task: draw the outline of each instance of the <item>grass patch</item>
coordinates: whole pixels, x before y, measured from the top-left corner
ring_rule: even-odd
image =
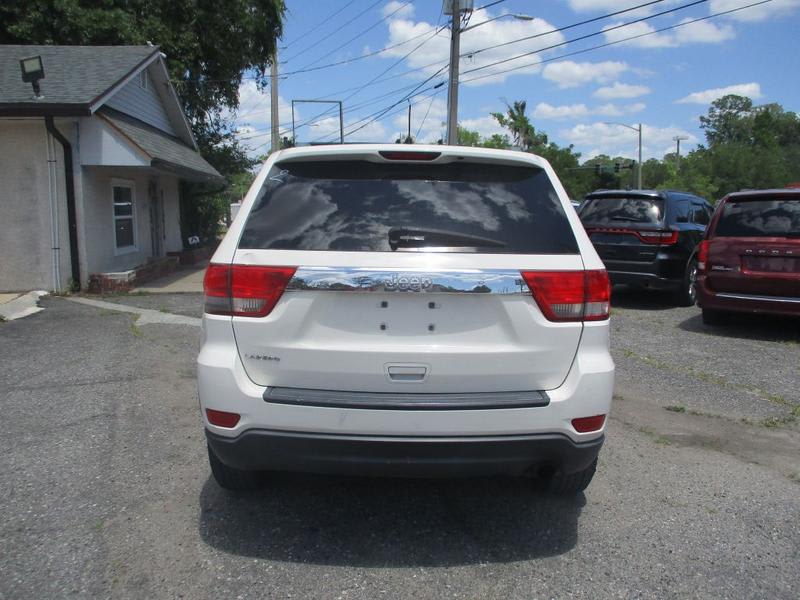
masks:
[[[678,413],[685,413],[686,411],[686,407],[681,405],[669,405],[663,408],[668,411]]]
[[[132,334],[136,337],[142,337],[143,333],[141,329],[138,325],[137,322],[139,318],[139,315],[135,315],[132,320],[130,324],[129,328]]]
[[[788,475],[787,476],[788,479],[796,483],[800,483],[800,473],[796,472],[795,472]]]

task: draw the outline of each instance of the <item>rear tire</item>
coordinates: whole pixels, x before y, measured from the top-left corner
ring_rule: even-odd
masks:
[[[549,493],[561,495],[576,495],[584,491],[590,484],[596,471],[597,463],[597,457],[593,462],[584,470],[569,474],[557,473],[546,483],[545,490]]]
[[[232,491],[250,491],[258,489],[263,486],[263,474],[259,472],[247,471],[239,470],[228,466],[221,462],[214,453],[210,446],[207,447],[210,467],[214,478],[220,487]]]
[[[714,309],[702,308],[702,320],[704,324],[709,325],[717,325],[724,324],[727,320],[728,316],[727,313]]]
[[[693,258],[688,263],[680,288],[676,291],[676,302],[678,306],[695,306],[697,299],[697,260]]]

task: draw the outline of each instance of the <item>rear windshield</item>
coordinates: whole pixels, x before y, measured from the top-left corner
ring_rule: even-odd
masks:
[[[329,250],[340,251],[397,251],[578,254],[577,244],[564,210],[546,173],[537,167],[492,165],[461,162],[441,165],[387,164],[362,161],[312,161],[276,164],[268,175],[245,225],[239,247],[249,249]]]
[[[653,198],[618,196],[603,196],[605,197],[588,198],[582,206],[580,213],[581,222],[595,224],[626,223],[659,224],[664,220],[664,200],[660,198]]]
[[[725,205],[713,235],[725,237],[800,237],[800,199],[767,199],[761,200],[728,201]]]

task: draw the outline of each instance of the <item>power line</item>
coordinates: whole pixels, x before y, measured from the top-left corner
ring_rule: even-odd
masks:
[[[425,122],[426,122],[431,109],[435,99],[435,94],[431,95],[431,100],[424,116],[419,127],[416,132],[414,139],[418,139],[420,133],[424,126]]]
[[[351,0],[345,4],[322,20],[318,24],[296,39],[291,42],[286,44],[282,49],[287,49],[299,41],[303,39],[330,21],[334,17],[339,14],[356,1],[357,0]]]
[[[332,67],[348,64],[383,53],[387,51],[406,44],[427,34],[435,31],[437,34],[442,30],[435,27],[405,40],[385,47],[378,50],[351,58],[310,68],[298,69],[294,71],[289,71],[282,74],[285,77],[306,72],[310,72]]]
[[[473,12],[477,12],[491,7],[504,2],[507,0],[496,0],[473,10]]]
[[[305,65],[298,70],[303,71],[317,63],[326,56],[332,55],[339,50],[345,47],[352,42],[361,37],[391,17],[395,14],[409,5],[411,0],[407,0],[406,2],[400,5],[394,10],[383,17],[383,18],[364,29],[358,34],[335,48],[327,52],[326,55],[321,56],[314,61]]]
[[[481,70],[520,59],[525,57],[572,43],[605,34],[605,33],[668,14],[708,2],[708,0],[694,0],[694,1],[680,6],[614,26],[610,27],[606,29],[581,36],[555,44],[524,53],[467,70],[462,73],[465,74]],[[492,49],[490,47],[482,50]]]
[[[462,57],[473,56],[479,53],[517,43],[545,36],[553,33],[562,32],[567,30],[610,18],[622,14],[663,2],[665,0],[651,0],[651,1],[635,6],[599,16],[576,23],[550,30],[544,32],[498,44],[463,54]],[[632,23],[639,22],[634,20]],[[653,15],[651,18],[658,15]],[[482,23],[474,25],[477,26]]]
[[[325,36],[316,41],[285,61],[284,64],[294,60],[308,51],[319,46],[319,44],[325,41],[338,33],[343,29],[366,14],[366,13],[377,5],[385,0],[376,0],[376,1],[360,12],[354,17]]]
[[[761,1],[736,8],[723,11],[668,26],[648,32],[609,42],[572,52],[530,63],[460,81],[459,85],[486,78],[495,76],[514,71],[581,54],[656,34],[686,26],[699,22],[726,15],[771,2],[773,0],[761,0]]]

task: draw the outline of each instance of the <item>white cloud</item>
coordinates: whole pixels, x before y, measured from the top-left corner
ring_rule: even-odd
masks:
[[[514,68],[513,75],[540,73],[541,67],[535,63],[542,58],[537,53],[519,58],[512,58],[536,50],[545,45],[557,44],[566,40],[561,33],[548,33],[555,27],[543,19],[536,18],[530,21],[507,19],[494,20],[464,33],[461,38],[461,57],[460,65],[462,81],[465,85],[475,86],[503,82],[511,73],[499,73],[504,70]],[[412,42],[389,50],[379,56],[394,59],[404,57],[415,47],[420,47],[405,59],[409,68],[420,69],[419,75],[429,77],[447,65],[449,58],[449,37],[446,30],[429,39],[424,33],[433,31],[435,25],[423,21],[415,22],[410,19],[390,19],[389,24],[389,38],[384,45],[389,46],[403,43],[416,36],[421,36]],[[480,52],[478,50],[508,41],[539,34],[546,34],[538,38]],[[488,11],[482,11],[481,20],[487,20],[497,16]],[[513,59],[495,66],[469,72],[474,69],[508,59]],[[446,71],[442,70],[441,78],[446,78]],[[482,77],[471,83],[467,80]]]
[[[644,3],[643,0],[567,0],[571,9],[576,12],[598,12],[609,13],[627,9]],[[652,6],[641,8],[626,14],[633,16],[640,16],[654,12],[655,8]],[[675,3],[675,0],[671,0],[667,3]]]
[[[382,8],[382,17],[388,17],[391,15],[391,19],[412,18],[414,14],[414,7],[413,3],[406,3],[395,0],[391,0]]]
[[[588,159],[600,153],[612,156],[620,156],[633,159],[637,159],[638,147],[638,137],[636,132],[620,125],[597,122],[592,124],[580,124],[568,129],[559,131],[560,137],[575,145],[577,150],[584,152],[584,157]],[[678,135],[687,136],[686,145],[687,149],[698,142],[697,137],[686,130],[674,126],[666,127],[652,127],[644,124],[642,136],[643,146],[643,159],[654,158],[662,158],[667,152],[674,151],[674,143],[673,138]]]
[[[719,26],[709,21],[700,21],[683,26],[674,30],[674,38],[677,44],[708,43],[720,43],[734,38],[736,34],[732,26],[725,24]],[[692,19],[686,18],[681,21],[681,23],[688,23]]]
[[[625,98],[636,98],[650,93],[652,91],[647,86],[627,84],[616,82],[613,85],[600,88],[594,92],[593,96],[598,98],[607,100]]]
[[[566,119],[579,119],[594,115],[609,117],[619,117],[629,114],[640,112],[647,106],[643,103],[638,103],[622,106],[610,103],[591,108],[582,103],[568,105],[554,106],[547,103],[539,103],[535,108],[532,115],[535,119],[545,120]]]
[[[561,89],[576,87],[590,82],[607,83],[615,80],[630,67],[624,62],[607,61],[594,63],[588,62],[579,63],[571,61],[561,61],[548,64],[542,71],[542,75],[545,79],[556,82]]]
[[[589,115],[589,110],[585,104],[574,104],[570,105],[554,106],[547,103],[539,103],[533,111],[532,116],[537,119],[576,119],[585,117]]]
[[[776,16],[783,16],[793,12],[800,7],[800,0],[772,0],[771,2],[736,12],[729,15],[729,18],[741,21],[761,21]],[[745,6],[754,3],[754,0],[711,0],[709,9],[711,13],[717,13]]]
[[[470,119],[464,119],[459,121],[459,125],[471,131],[476,131],[484,138],[488,138],[495,134],[508,134],[507,130],[499,126],[499,125],[494,117],[487,115],[487,116]]]
[[[656,29],[646,22],[639,22],[612,30],[610,28],[615,27],[623,23],[614,23],[604,28],[604,35],[607,42],[619,42],[623,45],[647,48],[675,47],[676,43],[672,36],[661,33],[654,33]],[[640,35],[644,37],[623,42],[620,41]]]
[[[758,99],[763,96],[759,83],[749,83],[734,85],[721,88],[716,88],[692,93],[676,101],[681,104],[708,104],[719,98],[729,94],[734,94],[748,97],[752,99]]]

